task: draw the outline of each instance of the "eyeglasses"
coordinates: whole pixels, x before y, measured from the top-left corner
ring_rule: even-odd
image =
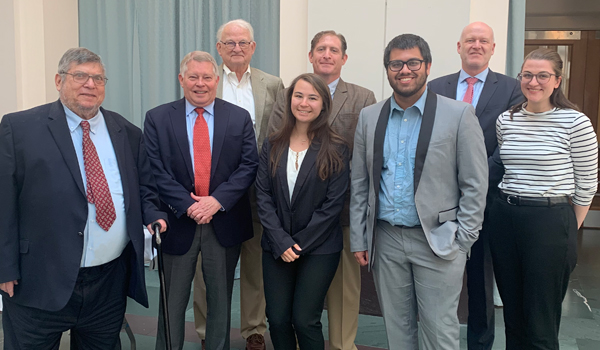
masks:
[[[91,77],[94,83],[99,86],[104,86],[107,82],[108,80],[109,79],[102,75],[90,75],[86,73],[81,72],[71,73],[64,72],[60,74],[67,74],[73,76],[73,80],[78,83],[83,84],[85,84],[89,79]]]
[[[407,61],[395,60],[388,62],[388,68],[393,72],[398,72],[402,70],[405,64],[406,64],[409,70],[412,71],[416,71],[420,69],[424,60],[415,59],[411,59]]]
[[[548,82],[550,80],[551,76],[555,76],[558,77],[558,75],[549,73],[547,72],[541,72],[536,74],[528,73],[530,72],[526,72],[522,73],[519,73],[516,78],[520,81],[527,83],[531,82],[534,77],[536,78],[536,79],[539,84],[544,84]]]
[[[228,42],[219,41],[229,50],[234,50],[237,44],[238,46],[239,44],[240,49],[243,50],[247,49],[250,45],[253,42],[251,41],[246,41],[242,40],[242,41],[236,43],[235,41],[226,41]]]

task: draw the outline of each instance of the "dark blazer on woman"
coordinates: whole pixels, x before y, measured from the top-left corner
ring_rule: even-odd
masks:
[[[344,165],[343,170],[322,181],[317,174],[316,159],[321,146],[314,141],[309,148],[301,165],[291,199],[290,199],[287,177],[287,163],[289,146],[286,145],[275,174],[273,178],[270,166],[270,157],[271,145],[269,141],[265,140],[261,154],[256,184],[258,212],[264,231],[261,244],[264,250],[273,254],[276,259],[290,247],[297,243],[302,250],[298,254],[329,254],[341,251],[343,247],[342,229],[340,223],[340,215],[344,202],[346,190],[349,184],[349,152],[347,147],[343,147],[342,154]]]

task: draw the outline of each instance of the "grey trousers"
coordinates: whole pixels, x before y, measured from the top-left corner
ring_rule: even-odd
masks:
[[[448,350],[459,350],[459,326],[457,311],[466,260],[466,253],[460,253],[456,259],[450,261],[439,258],[432,251],[421,228],[401,228],[382,221],[377,222],[373,270],[376,289],[378,295],[386,329],[389,349],[419,350],[417,313],[419,317],[423,349]]]
[[[207,292],[207,308],[206,349],[211,350],[230,349],[230,335],[231,301],[235,269],[240,252],[240,245],[227,248],[223,247],[217,240],[212,223],[198,226],[189,251],[183,255],[176,255],[164,254],[165,279],[168,298],[168,306],[170,325],[170,330],[173,349],[183,349],[185,334],[185,315],[190,296],[198,254],[202,250],[202,269]],[[156,350],[165,350],[163,311],[161,306],[159,310]]]

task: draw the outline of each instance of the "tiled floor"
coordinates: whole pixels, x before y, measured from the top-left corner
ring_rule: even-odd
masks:
[[[570,286],[563,305],[563,315],[560,336],[561,350],[600,350],[600,230],[585,230],[579,238],[579,250],[578,265],[571,277]],[[154,349],[154,343],[156,332],[156,319],[158,300],[158,278],[156,272],[150,270],[147,274],[147,282],[150,301],[150,308],[146,309],[132,302],[128,305],[127,318],[134,333],[138,350]],[[382,349],[387,348],[383,323],[380,317],[361,315],[359,319],[359,331],[355,342],[361,350]],[[193,326],[193,314],[190,303],[186,317],[187,325],[185,350],[197,350],[201,348]],[[497,338],[493,349],[504,349],[504,333],[501,309],[497,309],[496,318],[497,322],[496,332]],[[239,325],[239,286],[236,281],[232,309],[232,323],[234,327]],[[244,349],[244,342],[239,333],[239,328],[234,328],[231,333],[232,340],[231,345],[233,349]],[[461,329],[461,349],[466,349],[466,329],[463,325]],[[131,349],[130,342],[126,334],[121,334],[123,349]],[[325,310],[322,320],[325,334],[327,334],[327,319]],[[68,349],[68,337],[64,337],[62,349]],[[3,336],[0,329],[0,347],[3,347]]]

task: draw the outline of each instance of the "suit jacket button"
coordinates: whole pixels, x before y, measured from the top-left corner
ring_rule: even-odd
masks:
[[[83,236],[83,232],[78,232],[79,237],[80,236]]]

